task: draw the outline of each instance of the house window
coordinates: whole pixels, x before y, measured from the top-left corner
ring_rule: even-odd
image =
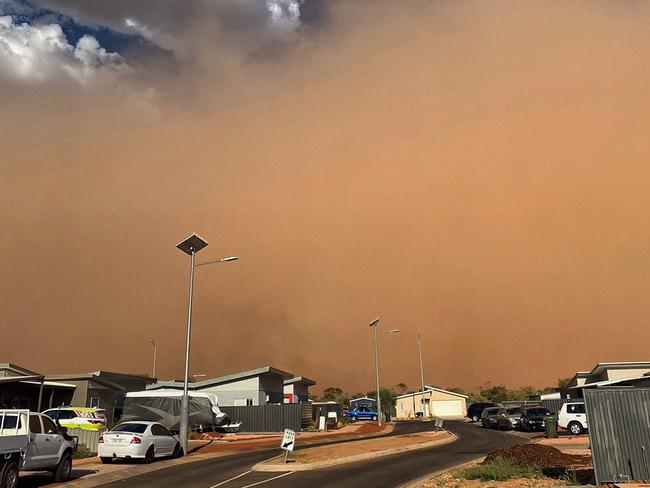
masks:
[[[91,409],[92,407],[99,408],[100,404],[100,399],[97,397],[91,397],[90,400],[90,405]]]

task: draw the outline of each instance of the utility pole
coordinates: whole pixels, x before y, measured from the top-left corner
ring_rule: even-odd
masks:
[[[150,339],[149,342],[152,343],[154,348],[153,359],[152,378],[156,378],[156,370],[157,350],[157,346],[156,342],[152,339]]]
[[[378,343],[377,338],[377,329],[379,325],[379,317],[369,324],[374,330],[374,346],[375,356],[376,378],[376,392],[377,414],[377,425],[381,426],[382,422],[381,415],[381,404],[380,391],[379,368]]]
[[[418,330],[418,342],[419,360],[421,383],[422,402],[423,410],[423,417],[427,418],[429,415],[428,409],[428,405],[425,400],[425,387],[423,369],[423,364],[421,344],[421,332],[422,331]]]
[[[382,422],[381,415],[382,414],[381,409],[380,386],[379,371],[379,364],[378,341],[378,333],[384,334],[389,333],[398,333],[400,329],[393,329],[385,331],[378,332],[379,322],[379,317],[369,323],[369,326],[374,328],[374,343],[375,357],[376,379],[376,390],[377,412],[377,425],[381,426]]]

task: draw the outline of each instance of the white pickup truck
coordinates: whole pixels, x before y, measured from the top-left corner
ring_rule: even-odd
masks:
[[[33,471],[51,471],[56,482],[66,481],[70,476],[72,465],[72,455],[76,449],[75,439],[69,436],[47,416],[27,410],[9,409],[11,410],[0,410],[0,488],[15,488],[18,482],[18,470]]]

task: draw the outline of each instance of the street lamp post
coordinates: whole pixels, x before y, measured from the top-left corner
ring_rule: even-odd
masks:
[[[423,417],[427,418],[429,415],[428,409],[428,405],[425,399],[425,387],[423,369],[423,364],[421,344],[421,332],[422,331],[418,330],[418,342],[419,360],[421,383],[422,402],[423,412]]]
[[[188,454],[189,403],[188,386],[189,376],[190,354],[191,332],[193,289],[195,268],[199,266],[210,264],[237,260],[237,257],[228,257],[217,260],[195,264],[195,254],[209,244],[195,233],[190,236],[176,245],[176,247],[187,254],[191,257],[190,265],[189,295],[185,355],[184,375],[183,388],[183,395],[181,405],[180,428],[180,435],[181,445],[184,454]]]
[[[149,342],[154,346],[153,359],[152,378],[156,378],[156,370],[157,350],[157,346],[156,342],[152,339],[148,340],[148,342]]]
[[[378,342],[377,338],[380,318],[377,318],[369,323],[369,327],[373,327],[374,331],[373,337],[374,337],[375,364],[376,370],[376,391],[377,413],[377,425],[381,426],[382,422],[381,415],[382,414],[381,409],[380,386],[379,371],[379,363]],[[383,331],[380,333],[394,333],[399,332],[399,329],[392,329],[387,331]]]

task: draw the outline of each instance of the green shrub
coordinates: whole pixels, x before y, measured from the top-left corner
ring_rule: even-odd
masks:
[[[530,467],[522,467],[515,464],[509,459],[499,457],[485,464],[481,464],[469,467],[459,471],[456,475],[459,478],[470,480],[479,479],[482,481],[501,481],[514,478],[539,478],[544,476],[538,468]]]
[[[89,450],[85,444],[80,443],[79,445],[78,443],[77,449],[73,456],[74,459],[80,459],[94,456],[94,454]]]

